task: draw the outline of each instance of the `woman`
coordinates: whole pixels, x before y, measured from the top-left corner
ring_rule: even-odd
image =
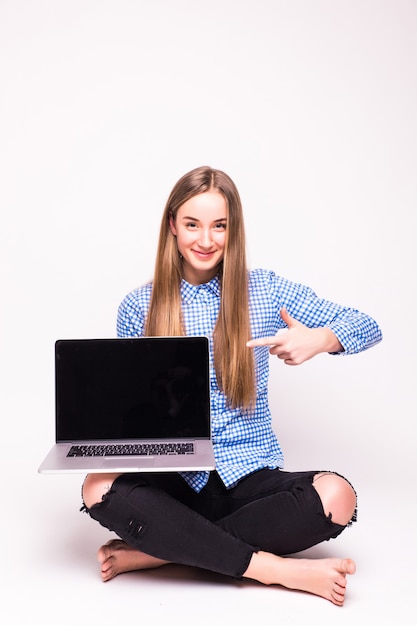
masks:
[[[239,578],[250,578],[266,584],[276,584],[321,596],[340,606],[345,596],[347,575],[356,572],[353,559],[300,559],[287,556],[338,535],[356,519],[356,493],[348,481],[337,473],[318,471],[284,472],[282,452],[272,428],[267,396],[269,354],[275,355],[287,365],[298,365],[322,352],[351,354],[364,350],[381,340],[380,328],[369,316],[318,298],[312,290],[284,279],[267,270],[247,270],[241,201],[234,182],[222,171],[203,166],[184,175],[173,188],[163,214],[153,282],[129,293],[119,307],[117,326],[118,336],[167,335],[207,335],[211,342],[211,412],[217,471],[156,474],[89,474],[83,485],[84,507],[94,519],[120,536],[100,548],[98,555],[104,582],[125,571],[158,567],[170,562],[195,566]]]

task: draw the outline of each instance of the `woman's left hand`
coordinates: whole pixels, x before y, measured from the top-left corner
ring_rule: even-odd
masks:
[[[265,337],[248,341],[246,345],[251,348],[258,346],[270,346],[270,354],[275,355],[287,365],[299,365],[322,352],[339,352],[344,350],[334,333],[328,327],[310,328],[299,322],[290,316],[286,309],[281,309],[280,313],[282,319],[287,326],[287,330],[282,330],[272,337]]]

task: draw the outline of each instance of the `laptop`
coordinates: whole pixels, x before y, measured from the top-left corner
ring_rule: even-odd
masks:
[[[55,443],[38,469],[39,473],[139,472],[212,470],[215,466],[211,437],[209,367],[209,346],[207,337],[182,336],[105,339],[60,339],[55,342]]]

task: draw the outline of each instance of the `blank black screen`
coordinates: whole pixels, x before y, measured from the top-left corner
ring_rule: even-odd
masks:
[[[56,415],[57,441],[102,439],[106,440],[156,438],[207,437],[210,433],[208,340],[204,337],[155,337],[157,338],[58,340],[55,345],[56,369]]]

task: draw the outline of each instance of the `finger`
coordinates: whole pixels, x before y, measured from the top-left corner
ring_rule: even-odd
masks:
[[[279,337],[276,335],[274,336],[266,337],[255,339],[249,340],[246,344],[247,347],[251,348],[261,346],[274,346],[279,345],[280,341]]]
[[[287,326],[289,328],[296,325],[298,323],[296,319],[290,316],[290,315],[284,306],[280,311],[281,318]]]

